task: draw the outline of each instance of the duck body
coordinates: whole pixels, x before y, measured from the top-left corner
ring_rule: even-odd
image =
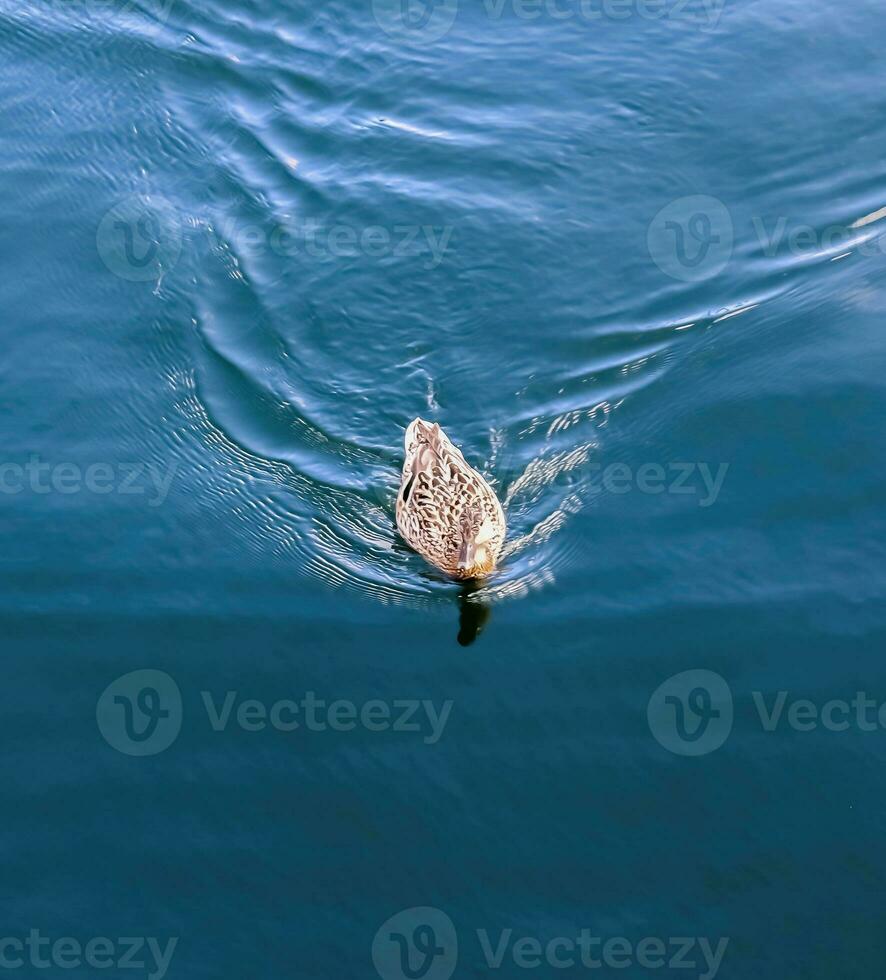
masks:
[[[482,476],[466,462],[463,456],[437,424],[417,418],[407,428],[405,436],[405,458],[396,507],[397,525],[404,540],[430,563],[454,579],[465,580],[482,578],[494,570],[505,538],[506,522],[502,508],[493,490]]]

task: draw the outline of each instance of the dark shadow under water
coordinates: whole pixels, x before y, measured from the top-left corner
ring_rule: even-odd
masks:
[[[459,616],[459,630],[457,638],[459,644],[464,647],[471,646],[483,630],[491,617],[491,608],[490,604],[479,599],[478,594],[483,582],[476,580],[471,580],[463,585],[458,594]]]

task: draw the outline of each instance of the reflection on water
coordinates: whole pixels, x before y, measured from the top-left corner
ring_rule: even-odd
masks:
[[[488,602],[482,598],[477,583],[467,583],[459,591],[458,597],[459,615],[459,628],[457,639],[460,646],[470,646],[476,640],[487,624],[491,615],[491,608]]]

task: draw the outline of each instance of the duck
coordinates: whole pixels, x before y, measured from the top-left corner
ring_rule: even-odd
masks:
[[[502,507],[494,491],[481,474],[467,463],[461,451],[450,441],[438,423],[430,423],[418,417],[410,423],[405,432],[405,457],[396,504],[397,527],[405,542],[428,562],[453,579],[463,581],[482,580],[495,570],[506,535],[506,521]]]

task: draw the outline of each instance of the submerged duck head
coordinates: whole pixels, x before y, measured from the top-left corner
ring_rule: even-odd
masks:
[[[462,517],[461,528],[462,540],[458,558],[457,570],[459,578],[467,579],[482,578],[494,570],[498,555],[492,551],[491,546],[495,537],[495,528],[492,520],[483,516],[482,510],[479,506],[467,507]]]

